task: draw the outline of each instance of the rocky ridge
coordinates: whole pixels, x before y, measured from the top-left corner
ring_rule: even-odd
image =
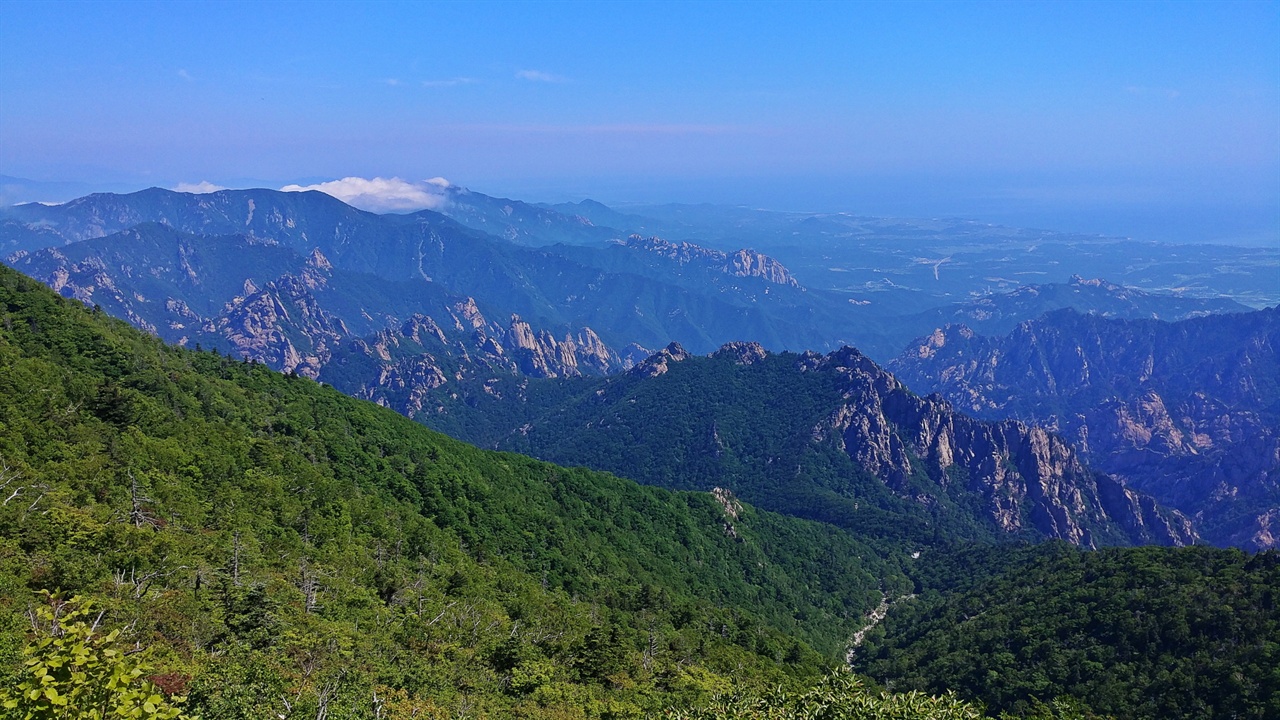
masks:
[[[800,284],[782,264],[773,258],[749,249],[740,249],[733,252],[727,252],[707,248],[687,242],[674,243],[658,237],[645,237],[638,235],[632,235],[620,243],[628,248],[643,251],[672,260],[682,265],[696,263],[713,270],[736,277],[757,277],[774,284],[799,288]]]
[[[629,347],[621,357],[590,328],[555,333],[514,316],[508,324],[489,321],[473,297],[454,297],[421,280],[399,285],[340,270],[318,246],[302,254],[250,235],[213,237],[188,235],[156,223],[145,223],[112,236],[39,251],[14,253],[8,260],[63,295],[103,309],[174,344],[214,348],[286,372],[327,379],[325,370],[336,357],[348,358],[352,352],[367,353],[372,361],[361,367],[368,374],[360,379],[339,371],[342,389],[364,397],[381,397],[386,389],[408,394],[397,408],[410,414],[422,408],[417,400],[449,378],[487,373],[540,377],[599,375],[631,367],[637,349]],[[389,292],[394,303],[353,304],[352,300]]]
[[[637,377],[656,377],[669,371],[669,364],[683,361],[693,357],[678,343],[674,342],[640,362],[630,369],[630,374]]]
[[[487,422],[475,436],[465,424],[452,426],[464,440],[516,450],[565,464],[586,465],[663,486],[708,491],[718,487],[755,504],[865,532],[871,531],[917,537],[931,525],[962,537],[1058,538],[1084,546],[1136,543],[1187,544],[1198,540],[1190,521],[1111,477],[1088,468],[1068,443],[1044,429],[1015,421],[985,422],[964,415],[939,396],[921,398],[860,352],[849,347],[832,353],[770,354],[754,343],[731,343],[707,357],[692,356],[676,343],[658,351],[624,374],[535,392],[531,381],[514,392],[494,391],[492,401],[458,397],[453,403],[479,407]]]
[[[144,225],[162,226],[187,236],[184,242],[193,247],[212,237],[236,237],[239,245],[256,251],[215,258],[222,274],[238,273],[235,290],[250,276],[259,287],[283,273],[296,271],[296,261],[318,248],[337,273],[369,275],[402,290],[410,283],[428,283],[433,287],[381,298],[386,288],[365,281],[357,293],[339,283],[328,294],[345,295],[344,305],[360,304],[372,319],[361,321],[360,308],[328,306],[356,333],[364,334],[381,328],[390,313],[398,323],[417,311],[436,316],[440,308],[414,306],[420,291],[434,301],[442,295],[475,297],[494,317],[515,314],[554,331],[558,341],[565,328],[592,327],[606,342],[660,347],[675,339],[703,353],[728,340],[747,336],[778,348],[830,348],[849,335],[842,328],[852,324],[842,302],[789,285],[794,279],[777,262],[752,252],[717,253],[680,265],[657,255],[607,243],[622,234],[546,209],[450,188],[443,210],[483,229],[477,230],[436,211],[381,215],[361,211],[323,193],[264,190],[226,190],[200,195],[153,189],[125,195],[95,194],[56,206],[28,205],[0,209],[0,249],[19,270],[44,277],[50,249],[65,252],[79,261],[94,253],[112,254],[136,270],[143,266],[121,235]],[[196,273],[186,296],[166,291],[206,318],[238,293],[223,286],[210,292],[209,267],[191,264]],[[518,226],[519,244],[508,241],[512,226]],[[104,306],[107,311],[125,318],[126,309]],[[156,257],[162,268],[173,264],[169,257]],[[206,247],[198,251],[209,261],[213,251]],[[269,270],[255,263],[267,257]],[[123,277],[112,276],[124,288]]]
[[[925,392],[938,392],[966,412],[985,419],[1017,418],[1059,432],[1093,465],[1194,518],[1208,541],[1257,549],[1276,547],[1276,519],[1280,514],[1280,343],[1280,309],[1218,315],[1175,322],[1121,320],[1061,311],[1021,324],[1005,337],[984,337],[961,325],[946,326],[921,339],[889,366],[912,387]]]
[[[631,368],[630,356],[621,356],[604,343],[589,327],[557,339],[550,331],[536,330],[516,315],[505,325],[488,321],[478,309],[473,298],[466,298],[453,306],[447,331],[430,316],[414,315],[398,328],[389,328],[345,343],[328,369],[317,376],[346,393],[384,405],[412,418],[442,410],[430,400],[434,391],[450,383],[480,383],[486,392],[492,392],[499,377],[561,378],[603,375]],[[354,373],[346,370],[352,367],[360,368]]]
[[[902,383],[856,350],[847,348],[817,360],[808,356],[801,366],[840,375],[844,402],[812,431],[816,442],[831,437],[859,464],[899,493],[911,493],[911,477],[919,472],[929,476],[944,490],[954,483],[982,497],[986,514],[1002,532],[1013,534],[1030,526],[1047,536],[1090,547],[1095,545],[1092,529],[1115,521],[1133,541],[1183,545],[1197,539],[1188,521],[1173,514],[1161,515],[1154,504],[1113,478],[1088,470],[1064,440],[1040,428],[1012,421],[993,423],[978,421],[955,411],[948,402],[937,396],[922,398],[907,391]]]

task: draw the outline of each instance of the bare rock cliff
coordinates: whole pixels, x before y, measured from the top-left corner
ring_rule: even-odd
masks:
[[[732,253],[707,248],[687,242],[675,243],[656,237],[645,238],[639,235],[632,235],[622,243],[627,247],[664,257],[683,265],[695,263],[716,271],[738,277],[758,277],[774,284],[801,287],[785,266],[773,258],[749,249],[740,249]]]
[[[844,403],[813,431],[815,439],[834,438],[853,459],[901,494],[912,494],[916,475],[929,478],[945,490],[952,486],[981,496],[987,516],[1003,531],[1013,533],[1030,526],[1048,536],[1087,546],[1095,545],[1094,530],[1114,521],[1126,530],[1132,541],[1179,545],[1197,540],[1188,522],[1174,514],[1162,517],[1151,503],[1108,476],[1086,469],[1068,443],[1043,429],[1012,421],[994,423],[978,421],[956,411],[938,395],[922,398],[911,394],[898,380],[857,351],[847,347],[823,358],[820,367],[843,375]]]
[[[961,409],[985,420],[1009,418],[1035,423],[1062,435],[1095,467],[1193,518],[1208,542],[1258,549],[1277,547],[1273,524],[1280,515],[1280,346],[1280,310],[1214,315],[1173,322],[1112,319],[1061,310],[1021,324],[1006,336],[981,336],[962,326],[946,326],[921,339],[890,365],[894,372],[920,392],[938,392]]]

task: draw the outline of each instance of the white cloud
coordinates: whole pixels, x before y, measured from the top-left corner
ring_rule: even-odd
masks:
[[[377,213],[407,212],[425,209],[438,209],[446,205],[447,199],[443,191],[451,185],[441,177],[421,182],[408,182],[397,177],[387,178],[376,177],[371,179],[355,177],[341,179],[307,186],[292,184],[280,189],[286,192],[298,192],[314,190],[326,193],[355,207]]]
[[[421,86],[428,88],[452,87],[469,84],[476,82],[475,78],[465,77],[455,77],[455,78],[436,80],[428,80],[422,81]]]
[[[190,74],[186,69],[178,69],[177,74],[180,78],[188,82],[193,81],[193,78]]]
[[[561,76],[537,70],[525,69],[517,72],[515,76],[519,79],[535,82],[558,83],[565,82],[565,78]]]
[[[178,192],[198,194],[205,194],[228,189],[224,187],[217,185],[206,180],[195,184],[189,183],[179,183],[172,189]]]

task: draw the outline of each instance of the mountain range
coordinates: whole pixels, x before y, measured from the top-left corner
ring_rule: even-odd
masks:
[[[947,325],[920,341],[888,366],[897,376],[920,392],[937,392],[963,411],[985,419],[1015,418],[1049,428],[1071,442],[1092,466],[1125,480],[1127,484],[1192,517],[1206,542],[1260,549],[1280,546],[1280,308],[1213,316],[1170,322],[1110,318],[1063,309],[1020,324],[1006,335],[982,335],[964,325]]]
[[[26,205],[10,209],[0,230],[0,248],[7,248],[9,262],[43,278],[51,278],[60,265],[82,263],[90,256],[112,252],[133,269],[140,267],[141,259],[127,258],[134,244],[132,237],[112,237],[144,223],[159,223],[186,236],[185,245],[219,257],[218,266],[227,277],[207,281],[241,287],[247,279],[260,288],[277,276],[250,263],[237,262],[240,256],[225,243],[205,242],[204,238],[241,235],[243,244],[277,246],[295,255],[293,269],[318,250],[335,269],[367,276],[367,284],[400,283],[391,287],[414,296],[475,298],[488,317],[520,316],[536,327],[558,335],[590,326],[611,346],[621,348],[632,342],[656,348],[674,339],[707,351],[736,337],[759,337],[784,347],[828,346],[840,340],[834,301],[811,302],[802,289],[769,281],[767,275],[783,273],[774,262],[748,250],[735,253],[732,261],[704,254],[697,263],[683,263],[626,240],[597,248],[558,246],[554,249],[521,247],[465,227],[431,210],[405,215],[377,215],[359,211],[319,192],[229,191],[194,196],[155,189],[126,196],[94,195],[58,206]],[[397,298],[362,298],[370,301],[338,315],[352,327],[373,330],[403,322],[409,314],[387,317]],[[122,287],[129,278],[111,267],[112,280]],[[179,263],[158,266],[173,273],[186,273]],[[224,292],[215,299],[218,307],[232,299]],[[713,289],[703,285],[709,275],[719,281]],[[87,239],[98,245],[75,247]]]
[[[809,290],[778,260],[750,250],[725,251],[652,237],[628,236],[555,211],[451,187],[448,192],[454,216],[494,231],[497,216],[518,223],[544,243],[574,228],[589,228],[593,246],[520,247],[431,211],[382,216],[361,212],[319,192],[227,191],[196,195],[154,189],[128,195],[95,194],[60,205],[25,204],[2,212],[0,240],[10,263],[68,294],[99,306],[173,342],[194,343],[266,362],[278,369],[316,376],[343,342],[365,347],[380,344],[376,334],[400,330],[417,315],[460,331],[472,323],[454,318],[455,308],[473,306],[486,319],[484,333],[451,339],[453,350],[431,353],[438,370],[447,355],[467,365],[471,356],[489,356],[484,363],[538,376],[615,371],[673,340],[695,352],[709,352],[724,343],[749,338],[775,350],[829,350],[851,343],[883,362],[893,357],[911,340],[950,319],[1006,324],[1066,305],[1125,317],[1172,316],[1246,309],[1230,301],[1154,296],[1128,288],[1075,281],[1065,291],[1046,285],[910,315],[888,315],[877,305],[861,305],[838,293]],[[520,348],[544,359],[511,360],[510,327],[526,322],[539,347]],[[612,213],[637,228],[635,216]],[[375,385],[382,369],[365,380]]]
[[[523,452],[562,464],[584,465],[665,487],[708,490],[720,486],[759,506],[840,526],[862,537],[921,543],[946,539],[1057,538],[1087,546],[1122,543],[1187,544],[1197,539],[1190,522],[1106,475],[1088,470],[1065,442],[1039,428],[1010,421],[993,423],[971,420],[937,397],[921,398],[858,351],[848,348],[828,354],[771,354],[755,343],[732,343],[708,357],[695,357],[673,344],[622,374],[598,379],[492,381],[461,395],[437,391],[438,412],[418,416],[423,422],[480,445]]]
[[[111,622],[127,622],[173,675],[169,688],[186,686],[206,718],[232,718],[321,707],[328,692],[359,709],[400,692],[408,712],[467,707],[498,716],[549,716],[597,703],[634,714],[710,699],[709,689],[746,670],[743,687],[819,675],[884,589],[899,593],[910,584],[899,568],[836,528],[756,510],[726,493],[675,493],[594,472],[561,468],[516,455],[481,451],[313,382],[229,357],[169,347],[112,318],[62,298],[9,268],[0,268],[0,483],[10,501],[0,505],[0,628],[0,688],[16,687],[23,630],[14,630],[41,588],[71,596],[108,598]]]
[[[641,366],[656,367],[648,349],[679,341],[677,355],[704,353],[743,337],[758,342],[761,350],[831,350],[854,342],[874,358],[891,358],[912,338],[959,319],[983,332],[1001,332],[1047,311],[1071,306],[1103,317],[1176,319],[1249,310],[1233,300],[1161,295],[1079,277],[888,317],[830,291],[812,291],[776,259],[750,250],[733,251],[615,231],[595,221],[624,221],[630,229],[648,229],[643,218],[595,204],[549,207],[499,199],[451,186],[444,191],[452,217],[426,210],[401,216],[364,213],[320,192],[226,191],[196,195],[154,189],[128,195],[95,194],[60,205],[22,205],[5,211],[0,245],[10,249],[9,262],[65,295],[92,304],[178,345],[207,347],[322,380],[356,397],[374,400],[432,426],[490,445],[511,441],[493,434],[501,423],[477,418],[476,407],[503,419],[552,415],[551,407],[499,408],[492,403],[522,397],[523,378],[604,377]],[[949,491],[984,507],[959,513],[967,523],[1004,533],[1030,532],[1092,545],[1098,528],[1103,542],[1188,542],[1197,537],[1190,524],[1086,469],[1074,474],[1064,497],[1055,497],[1043,468],[1013,473],[1012,495],[1051,498],[997,509],[1002,463],[1013,461],[1032,433],[965,429],[941,451],[916,419],[886,418],[874,452],[847,451],[843,474],[865,473],[896,497],[910,495],[904,479],[932,463],[930,502],[955,502]],[[707,210],[668,208],[650,227],[696,229],[707,223]],[[722,212],[733,227],[790,227],[800,219],[766,213]],[[783,436],[821,435],[817,418],[771,418]],[[926,425],[958,417],[948,406],[911,409]],[[994,465],[951,463],[946,457],[958,441],[960,456],[999,458]],[[978,475],[966,491],[949,487],[947,472]],[[1066,456],[1048,461],[1056,475],[1080,462]],[[654,475],[608,464],[601,466],[655,483]],[[1014,414],[981,418],[1049,422],[1052,418]],[[841,217],[811,219],[822,227],[852,227]],[[840,404],[833,395],[812,402],[829,414]],[[858,218],[862,231],[898,226]],[[1194,518],[1203,508],[1182,501],[1173,505]],[[677,468],[667,467],[664,482],[682,487]],[[1214,533],[1215,542],[1255,542],[1232,535]],[[931,388],[918,374],[908,380],[911,387]],[[834,507],[849,500],[822,489]],[[798,382],[794,377],[767,380],[780,387]],[[896,445],[915,448],[916,465]],[[740,467],[715,473],[729,478],[746,471]],[[568,427],[548,432],[563,438],[573,434]],[[586,462],[561,452],[558,462]],[[804,501],[803,516],[812,516],[814,503]],[[547,446],[517,448],[546,455]]]
[[[170,347],[7,268],[0,270],[0,482],[9,500],[0,504],[0,693],[11,710],[31,699],[10,690],[34,682],[74,691],[77,677],[30,672],[61,652],[40,619],[62,613],[62,628],[94,635],[66,664],[129,662],[153,706],[177,704],[187,717],[227,720],[263,713],[371,718],[423,716],[753,718],[765,707],[780,718],[835,711],[905,718],[982,717],[984,707],[1027,718],[1270,716],[1280,700],[1275,664],[1277,555],[1204,548],[1123,548],[1084,553],[1064,543],[952,545],[945,537],[905,543],[902,531],[865,543],[848,530],[762,511],[720,487],[706,493],[672,492],[598,473],[470,447],[301,377],[221,355]],[[637,387],[688,372],[733,377],[752,367],[782,377],[798,371],[844,385],[886,384],[886,404],[920,407],[856,352],[782,357],[743,343],[699,361],[671,348],[627,372]],[[89,608],[99,632],[71,622]],[[733,453],[740,436],[726,429],[719,439]],[[838,656],[866,675],[830,669]],[[838,422],[849,448],[862,434]]]
[[[1075,275],[1067,281],[989,290],[980,277],[957,299],[955,269],[988,263],[1002,233],[1028,258],[1063,238],[955,221],[919,222],[688,206],[613,209],[591,202],[544,207],[448,187],[439,211],[375,216],[316,192],[230,191],[196,195],[157,190],[11,208],[0,214],[5,261],[53,289],[0,269],[0,486],[15,491],[0,509],[3,626],[14,628],[41,588],[102,600],[163,673],[155,682],[186,692],[204,718],[241,717],[264,698],[285,698],[280,713],[321,714],[336,701],[357,717],[386,715],[746,717],[778,685],[794,702],[869,702],[874,695],[821,674],[838,661],[889,687],[962,692],[959,699],[1022,715],[1074,718],[1098,711],[1123,717],[1266,716],[1280,687],[1263,678],[1208,692],[1195,681],[1276,666],[1264,638],[1275,635],[1274,538],[1277,403],[1276,312],[1185,292],[1152,292]],[[807,232],[922,267],[940,286],[859,291],[827,287],[779,238]],[[22,632],[0,635],[0,686],[17,683]],[[1180,546],[1203,542],[1247,547],[1258,555],[1206,548],[1078,550],[1138,544]],[[930,259],[921,233],[971,249]],[[576,468],[469,447],[419,426],[425,424],[486,448],[515,451]],[[1136,698],[1155,682],[1172,701],[1145,703]],[[995,668],[1016,683],[956,670],[957,666]],[[1123,598],[1143,615],[1130,617],[1098,598]],[[168,347],[104,316],[112,315],[182,348]],[[768,254],[744,248],[772,236]]]

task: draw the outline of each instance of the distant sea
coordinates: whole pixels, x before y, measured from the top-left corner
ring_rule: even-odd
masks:
[[[1080,205],[1021,207],[979,207],[964,215],[996,224],[1123,237],[1177,243],[1206,243],[1253,247],[1280,247],[1280,209],[1261,208],[1226,204],[1164,203],[1122,205]]]
[[[1174,192],[1152,180],[1095,185],[1084,178],[1026,179],[901,178],[890,179],[801,177],[758,179],[749,178],[629,180],[599,178],[571,183],[511,183],[512,196],[554,202],[591,198],[608,204],[677,202],[746,205],[762,209],[805,212],[846,212],[869,216],[910,217],[956,217],[1010,226],[1178,243],[1208,243],[1258,247],[1280,247],[1280,178],[1250,183],[1240,192],[1231,192],[1223,183],[1201,193],[1189,179],[1170,181],[1178,188]]]

